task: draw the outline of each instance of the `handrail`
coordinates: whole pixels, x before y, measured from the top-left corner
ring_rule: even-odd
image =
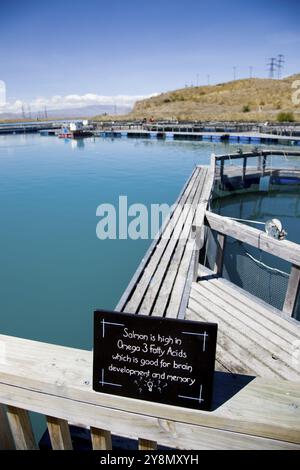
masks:
[[[271,150],[257,150],[247,152],[243,152],[243,151],[230,154],[220,155],[215,155],[215,160],[217,161],[221,161],[239,159],[247,158],[264,156],[266,157],[270,155],[285,156],[299,156],[300,158],[300,151],[296,151],[286,150],[288,151],[277,149],[273,150],[269,149]]]
[[[288,240],[278,240],[271,237],[266,233],[258,229],[239,222],[227,217],[222,216],[206,210],[206,225],[213,230],[241,241],[261,250],[269,253],[285,260],[300,267],[300,245]]]
[[[300,288],[300,245],[296,243],[286,240],[278,240],[271,237],[266,233],[262,231],[226,217],[207,211],[206,210],[205,223],[210,229],[218,233],[216,258],[215,265],[215,273],[222,276],[225,239],[228,236],[252,246],[289,262],[292,264],[288,285],[283,307],[283,312],[290,316],[294,314],[297,299]]]
[[[298,382],[268,380],[257,378],[247,383],[238,393],[236,389],[228,396],[228,383],[232,378],[232,384],[240,381],[236,376],[233,381],[231,374],[224,374],[224,383],[218,379],[219,389],[226,391],[220,405],[211,412],[192,410],[168,405],[93,392],[92,387],[92,352],[0,335],[0,341],[2,353],[0,363],[0,402],[7,408],[6,412],[16,447],[20,449],[36,448],[27,410],[41,413],[47,416],[47,422],[52,446],[56,449],[65,449],[71,447],[68,423],[91,428],[93,448],[111,448],[111,433],[140,440],[140,448],[155,448],[157,442],[163,445],[184,449],[207,449],[300,448],[300,391]],[[0,420],[0,428],[5,422]]]

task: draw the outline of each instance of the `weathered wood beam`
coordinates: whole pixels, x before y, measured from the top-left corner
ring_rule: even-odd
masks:
[[[92,352],[0,335],[0,340],[4,342],[7,350],[8,362],[0,365],[0,402],[47,415],[51,414],[72,423],[77,423],[82,426],[107,429],[116,434],[155,441],[162,445],[180,448],[244,448],[269,448],[282,447],[291,448],[291,443],[300,444],[300,395],[298,383],[294,382],[257,378],[252,381],[239,393],[235,395],[212,413],[188,409],[94,392],[90,384],[92,365]],[[287,317],[287,322],[296,323],[296,321]],[[291,409],[291,403],[296,405]]]
[[[106,430],[100,429],[93,427],[91,427],[90,432],[91,432],[91,436],[92,444],[94,450],[112,450],[112,441],[111,432]]]
[[[73,448],[70,432],[69,426],[67,421],[62,419],[47,416],[47,425],[50,439],[53,450],[72,450]]]
[[[149,440],[143,439],[139,439],[139,450],[144,451],[152,450],[156,450],[157,448],[157,442]]]
[[[215,157],[216,161],[240,159],[244,157],[255,157],[272,155],[285,156],[300,156],[300,151],[293,151],[273,150],[264,150],[262,151],[254,152],[232,153],[234,154],[216,155]]]
[[[0,450],[13,450],[16,448],[15,447],[11,432],[8,422],[6,414],[6,408],[5,406],[0,404]]]
[[[15,443],[16,450],[36,450],[37,448],[31,424],[28,413],[26,410],[9,405],[7,408],[7,416],[12,435]]]
[[[285,260],[295,265],[300,266],[300,245],[287,240],[278,240],[271,237],[264,232],[226,217],[207,211],[206,212],[206,224],[213,230],[241,241]]]
[[[222,276],[223,269],[224,253],[225,246],[226,240],[226,235],[219,233],[218,232],[217,239],[217,248],[214,269],[215,274]]]
[[[296,305],[297,297],[299,292],[300,286],[300,267],[295,265],[292,265],[291,271],[288,284],[286,295],[283,308],[283,312],[291,316],[293,316],[294,310]]]

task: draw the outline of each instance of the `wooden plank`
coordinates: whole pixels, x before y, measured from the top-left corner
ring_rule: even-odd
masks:
[[[218,340],[216,351],[216,361],[215,370],[228,372],[234,376],[237,374],[244,376],[247,368],[247,364],[236,354],[237,352],[236,350],[228,349],[227,344],[223,337],[219,335]],[[186,319],[193,321],[199,321],[206,322],[207,320],[206,309],[200,309],[191,302],[188,307],[186,311]],[[255,372],[254,370],[250,373],[248,367],[248,373],[246,374],[255,376]]]
[[[175,239],[170,242],[160,263],[148,289],[141,307],[141,314],[147,308],[146,303],[148,300],[148,305],[155,301],[153,309],[152,315],[157,316],[163,316],[171,294],[174,283],[185,249],[187,243],[190,236],[192,224],[195,214],[197,204],[202,193],[203,185],[207,171],[201,171],[199,178],[198,187],[194,199],[189,207],[186,219],[183,221],[182,230],[178,236],[178,240]],[[177,306],[177,315],[178,313],[181,299],[183,291],[179,295]],[[158,293],[159,289],[159,294],[156,300],[155,299]]]
[[[287,314],[288,315],[293,316],[294,311],[299,291],[300,283],[300,267],[295,265],[292,265],[291,271],[288,284],[286,295],[283,308],[283,312]]]
[[[189,268],[187,275],[185,284],[177,317],[179,319],[185,319],[186,310],[188,303],[189,298],[195,269],[196,260],[198,260],[199,254],[195,248],[194,248]]]
[[[65,420],[48,416],[47,415],[46,421],[47,419],[47,425],[50,439],[53,450],[72,450],[73,448],[69,427],[68,422]]]
[[[40,412],[46,408],[51,408],[55,414],[68,421],[73,421],[85,426],[89,425],[100,428],[108,425],[112,433],[133,438],[145,439],[159,442],[159,444],[180,449],[235,449],[240,450],[253,449],[295,449],[300,450],[299,438],[298,433],[293,434],[291,441],[283,439],[279,440],[271,438],[258,437],[249,433],[245,434],[238,432],[226,431],[222,429],[183,423],[175,420],[158,419],[154,416],[148,416],[141,414],[124,412],[114,408],[99,407],[95,411],[95,406],[85,402],[74,402],[70,407],[70,399],[59,396],[48,395],[32,390],[18,389],[0,384],[0,396],[5,392],[6,401],[16,403],[20,401],[29,409]],[[211,414],[206,411],[206,415]]]
[[[0,450],[13,450],[16,448],[15,447],[11,432],[7,418],[6,412],[6,408],[5,406],[0,404]]]
[[[112,450],[112,443],[111,432],[106,430],[91,427],[91,430],[90,428],[92,442],[93,450]]]
[[[222,276],[223,268],[224,254],[226,239],[226,235],[219,233],[217,235],[217,246],[215,263],[214,267],[214,271],[217,275]]]
[[[30,420],[27,411],[23,409],[13,406],[8,403],[7,410],[7,416],[9,424],[14,441],[16,450],[36,450],[37,448],[34,437]]]
[[[174,285],[168,306],[166,316],[172,318],[177,312],[178,298],[179,294],[182,298],[182,294],[185,285],[190,264],[194,246],[191,241],[191,243],[187,244],[185,248],[185,252],[183,260],[180,265]],[[208,172],[204,188],[203,189],[201,200],[202,202],[198,204],[193,223],[197,226],[201,227],[203,223],[206,210],[209,199],[210,198],[213,181],[213,174],[210,172]]]
[[[249,364],[251,363],[252,357],[257,359],[264,368],[265,376],[269,377],[269,370],[276,375],[287,380],[300,380],[300,371],[298,366],[291,364],[291,351],[287,352],[276,343],[276,339],[272,341],[270,333],[262,329],[253,328],[249,327],[249,321],[245,322],[242,314],[234,309],[233,305],[228,305],[225,299],[217,296],[209,288],[209,282],[208,281],[198,284],[193,284],[191,296],[197,300],[200,304],[202,299],[201,311],[204,309],[214,314],[215,320],[219,325],[219,334],[221,328],[228,341],[232,340],[234,345],[238,344],[244,349],[246,354],[249,354]],[[253,319],[256,320],[257,312],[253,311]],[[228,347],[232,346],[228,344]]]
[[[249,340],[241,344],[240,338],[236,331],[226,330],[227,325],[221,317],[215,314],[215,307],[211,307],[210,304],[203,307],[203,301],[200,296],[196,296],[193,290],[192,290],[188,308],[197,314],[199,312],[203,321],[210,322],[214,322],[218,323],[218,344],[227,352],[238,360],[237,367],[236,366],[236,362],[233,364],[224,360],[223,364],[233,373],[257,376],[272,379],[285,379],[281,376],[271,369],[267,369],[264,363],[255,354],[255,349],[253,344]]]
[[[185,191],[176,206],[172,217],[165,226],[163,233],[158,240],[155,240],[155,249],[151,258],[143,271],[138,283],[135,287],[135,291],[126,306],[128,312],[132,305],[137,309],[136,302],[140,302],[147,287],[155,270],[160,258],[163,254],[178,220],[181,216],[181,211],[191,192],[199,172],[199,168],[196,168]]]
[[[151,441],[144,439],[139,439],[139,444],[138,446],[141,451],[157,450],[157,442],[153,441]]]
[[[192,236],[195,240],[195,249],[194,247],[195,253],[193,271],[193,281],[196,281],[198,277],[199,262],[200,250],[202,249],[204,241],[204,227],[201,227],[193,225],[192,230]]]
[[[244,371],[246,367],[242,366],[241,368],[241,359],[233,354],[232,351],[228,351],[225,343],[225,348],[220,341],[217,344],[216,353],[215,370],[218,371],[228,372],[233,376],[235,376],[237,372],[235,371],[240,370],[240,374],[245,375]],[[192,310],[190,304],[186,310],[186,320],[206,322],[205,310],[199,309]]]
[[[155,250],[143,272],[141,277],[137,284],[131,297],[124,308],[128,313],[136,313],[147,289],[152,279],[156,269],[168,245],[170,240],[176,236],[176,232],[174,232],[180,223],[180,219],[184,206],[193,196],[196,188],[198,175],[200,170],[197,168],[193,175],[185,193],[179,203],[176,207],[172,217],[163,234],[156,246]]]
[[[0,402],[17,406],[48,415],[55,416],[81,426],[109,429],[113,433],[148,439],[174,446],[176,442],[168,430],[161,427],[163,420],[207,427],[279,440],[300,443],[300,390],[299,383],[278,380],[255,379],[229,400],[212,412],[198,411],[104,394],[94,392],[91,386],[92,352],[0,335],[0,340],[5,343],[7,354],[7,362],[0,365]],[[148,433],[142,420],[146,416],[154,420],[157,433],[155,437]],[[187,427],[185,431],[190,436],[194,430]],[[110,426],[110,413],[112,413],[114,426]],[[188,443],[188,439],[184,441],[180,438],[181,445]],[[123,420],[123,411],[127,413]],[[140,422],[140,427],[136,427]]]
[[[253,309],[261,314],[257,318],[257,322],[263,327],[269,329],[280,338],[282,338],[291,344],[298,339],[299,333],[299,322],[283,313],[277,309],[271,306],[262,300],[247,292],[224,278],[211,278],[209,282],[222,291],[221,295],[230,295],[233,300],[234,297],[234,306],[245,312],[249,312],[251,316]],[[208,270],[201,265],[200,269],[204,272],[209,271],[213,276],[213,272]]]
[[[130,281],[126,289],[122,295],[115,309],[116,311],[120,311],[124,310],[124,307],[129,298],[143,271],[156,247],[157,243],[169,222],[169,218],[167,218],[162,225],[157,235],[151,244],[133,276]],[[193,171],[190,177],[185,184],[176,201],[173,210],[171,211],[170,218],[172,218],[174,214],[175,209],[177,206],[180,200],[183,196],[189,185],[197,170],[197,166]]]
[[[265,336],[266,336],[283,351],[289,355],[289,361],[290,363],[291,344],[298,339],[300,340],[300,323],[294,325],[293,334],[294,335],[286,334],[284,329],[285,323],[285,318],[279,317],[280,322],[276,323],[271,320],[273,319],[263,315],[261,309],[256,309],[255,304],[251,305],[247,304],[247,297],[244,298],[244,303],[242,302],[240,293],[236,293],[234,287],[231,291],[220,288],[221,283],[212,279],[204,283],[205,288],[212,293],[216,302],[224,302],[224,303],[232,314],[235,315],[243,321],[247,327],[259,332],[263,331]],[[267,312],[274,316],[273,312]]]
[[[276,240],[266,234],[266,233],[254,228],[238,222],[229,218],[221,216],[208,211],[206,213],[206,220],[208,225],[211,229],[234,238],[276,256],[286,260],[300,267],[300,245],[287,240]]]
[[[182,216],[174,229],[172,236],[164,253],[151,280],[142,303],[139,309],[139,313],[149,314],[159,291],[158,306],[154,309],[153,314],[162,316],[169,297],[169,294],[173,285],[173,280],[177,272],[185,245],[190,233],[196,207],[202,191],[203,183],[206,174],[206,170],[201,169],[193,189],[182,212]],[[168,277],[164,283],[165,274]],[[162,291],[160,288],[163,282]],[[180,301],[178,304],[178,311]]]

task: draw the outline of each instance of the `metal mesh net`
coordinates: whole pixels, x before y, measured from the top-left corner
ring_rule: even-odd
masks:
[[[291,267],[290,263],[283,260],[279,260],[277,257],[264,252],[245,243],[240,242],[230,237],[226,238],[224,253],[223,277],[246,291],[266,302],[277,309],[282,310],[285,298],[289,278],[289,274]],[[215,261],[216,251],[216,233],[207,228],[207,240],[205,256],[203,261],[208,268],[213,270]],[[294,317],[300,320],[300,303],[298,294],[298,298],[295,310]]]
[[[289,235],[293,234],[293,241],[299,244],[296,225],[300,217],[300,196],[299,192],[300,184],[300,163],[299,156],[283,151],[283,155],[268,155],[266,159],[261,155],[254,155],[245,159],[240,149],[240,154],[233,157],[227,154],[226,159],[216,160],[216,177],[214,189],[213,210],[222,215],[265,222],[277,216],[283,221]],[[277,257],[227,236],[224,251],[224,258],[223,277],[252,294],[278,309],[282,310],[286,294],[291,267],[290,263]],[[216,234],[207,228],[207,248],[205,254],[205,264],[213,271],[216,254]],[[294,317],[300,320],[300,295],[298,294],[295,310]]]

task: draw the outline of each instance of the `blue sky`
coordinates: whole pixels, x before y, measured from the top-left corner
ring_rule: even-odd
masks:
[[[7,88],[7,100],[11,103],[17,100],[30,102],[38,97],[41,101],[57,95],[61,97],[72,94],[78,96],[89,94],[102,96],[129,95],[146,95],[192,84],[206,84],[208,73],[212,84],[233,79],[233,66],[237,66],[237,78],[249,77],[249,66],[253,66],[253,76],[267,77],[267,58],[281,53],[286,56],[284,75],[300,72],[299,54],[300,48],[300,2],[295,0],[223,0],[199,1],[193,0],[154,0],[147,2],[132,0],[80,0],[23,1],[11,0],[2,0],[0,8],[0,79],[5,81]]]

